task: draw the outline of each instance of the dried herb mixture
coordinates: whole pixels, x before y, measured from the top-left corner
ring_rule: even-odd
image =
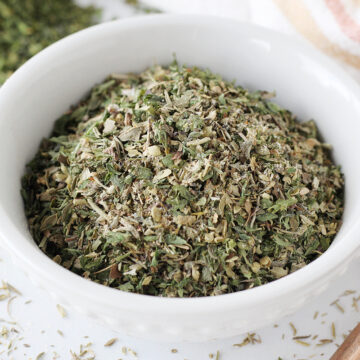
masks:
[[[250,92],[211,73],[197,68],[181,67],[175,63],[168,67],[155,66],[138,75],[112,75],[103,83],[94,87],[86,98],[57,120],[51,138],[43,140],[36,156],[28,165],[28,171],[22,180],[22,192],[31,233],[39,247],[56,262],[79,275],[105,285],[131,292],[172,297],[208,296],[234,292],[265,284],[299,269],[315,259],[327,249],[340,227],[343,208],[343,177],[338,166],[333,164],[327,144],[320,141],[314,121],[299,123],[292,113],[269,101],[271,94],[264,92]]]
[[[24,1],[18,0],[0,0],[0,85],[21,65],[31,57],[50,44],[72,33],[94,24],[98,19],[99,11],[93,7],[81,7],[75,4],[74,0],[28,0]]]

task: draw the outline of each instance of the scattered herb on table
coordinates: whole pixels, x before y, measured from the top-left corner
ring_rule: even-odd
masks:
[[[321,142],[314,121],[299,123],[292,113],[269,101],[271,94],[259,91],[252,93],[211,73],[197,68],[181,67],[175,63],[166,68],[156,66],[138,75],[113,75],[92,89],[88,96],[57,120],[51,138],[43,140],[36,156],[28,165],[28,171],[22,180],[22,193],[31,233],[39,247],[57,263],[84,277],[108,286],[130,292],[172,297],[188,297],[224,294],[247,289],[273,281],[301,268],[326,251],[340,227],[343,208],[343,178],[339,168],[331,160],[328,144]]]
[[[104,344],[105,347],[109,347],[113,345],[117,340],[117,338],[113,338],[109,340]]]
[[[57,310],[62,318],[65,318],[67,315],[67,313],[63,306],[62,306],[59,304],[56,305]]]
[[[17,322],[13,320],[1,318],[0,340],[0,355],[12,356],[19,355],[19,352],[26,356],[22,351],[22,348],[30,349],[31,345],[25,342],[26,340],[24,332],[23,324]],[[347,337],[351,330],[341,334],[333,333],[333,326],[334,322],[332,322],[331,329],[333,339],[329,339],[325,338],[319,339],[319,335],[308,335],[292,337],[292,341],[301,340],[305,340],[309,341],[312,349],[319,349],[320,352],[326,346],[340,347],[335,342],[336,338],[343,340]],[[80,350],[78,354],[71,350],[72,359],[83,360],[96,359],[95,352],[91,349],[92,343],[89,342],[85,345],[80,345]],[[9,299],[16,295],[21,296],[22,292],[7,282],[3,281],[0,287],[0,294],[1,300]],[[242,343],[232,345],[241,348],[245,345],[250,344],[256,344],[261,342],[260,336],[255,337],[255,334],[247,334]],[[346,303],[346,307],[353,307],[352,302],[354,298],[348,295],[357,295],[356,300],[359,300],[358,291],[354,290],[347,290],[338,297],[348,297]],[[123,346],[121,351],[124,355],[129,354],[136,359],[137,353],[133,349]],[[220,351],[217,351],[216,354],[212,353],[207,354],[209,359],[215,359],[215,355],[220,359]],[[114,344],[117,338],[112,338],[103,346],[110,346]],[[315,356],[323,357],[325,353],[317,353],[309,356],[309,359]],[[53,350],[53,357],[57,359],[60,356]],[[56,330],[59,335],[64,336],[61,330]],[[41,353],[37,356],[45,356],[45,353]],[[30,304],[28,299],[24,304]],[[177,349],[171,349],[174,354]],[[90,336],[83,336],[87,340]],[[332,305],[328,304],[329,310]],[[323,333],[327,331],[323,328]],[[290,328],[289,331],[294,332]],[[308,320],[312,319],[309,316]],[[271,339],[275,338],[272,335]],[[307,344],[306,347],[310,348]],[[331,351],[331,349],[326,351]]]
[[[254,345],[262,342],[260,336],[259,336],[255,333],[248,333],[244,338],[242,342],[240,343],[233,344],[234,347],[240,347],[240,348],[249,344],[250,344]]]
[[[24,1],[14,0],[0,0],[0,85],[21,65],[31,57],[47,46],[60,39],[72,33],[92,25],[98,20],[99,11],[93,7],[81,7],[75,4],[74,0],[55,0],[51,1],[35,0],[28,0]]]

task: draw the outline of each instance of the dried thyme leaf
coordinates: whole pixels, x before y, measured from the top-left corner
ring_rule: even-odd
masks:
[[[104,344],[105,347],[109,347],[113,345],[117,340],[117,338],[113,338],[109,340]]]
[[[11,305],[12,301],[16,299],[18,297],[15,295],[8,299],[7,306],[7,314],[8,314],[10,318],[14,318],[13,317],[11,313]]]
[[[248,333],[245,337],[241,343],[233,344],[234,347],[242,347],[247,345],[250,344],[255,345],[253,344],[261,343],[261,339],[260,336],[257,336],[256,333]]]
[[[297,329],[296,328],[292,322],[289,323],[289,324],[292,330],[294,338],[297,334]]]
[[[339,304],[339,299],[336,299],[335,301],[330,304],[330,305],[334,305],[341,313],[345,313],[345,309]]]
[[[73,360],[95,360],[96,358],[96,356],[92,348],[92,344],[90,341],[90,343],[83,345],[82,343],[80,346],[79,352],[77,353],[72,350],[70,350],[70,354],[71,354]]]
[[[311,346],[311,344],[307,342],[300,340],[293,340],[300,345],[307,346],[307,347]]]
[[[138,12],[143,13],[151,14],[152,13],[158,13],[162,12],[158,9],[144,4],[143,5],[142,1],[136,0],[125,0],[125,3],[134,7]]]
[[[59,304],[57,304],[56,307],[59,313],[63,318],[67,316],[66,310]]]
[[[333,338],[335,339],[336,337],[336,330],[334,322],[332,322],[331,327],[331,333]]]
[[[168,67],[155,66],[140,74],[113,75],[92,89],[88,96],[58,119],[51,137],[43,140],[38,153],[28,165],[28,171],[22,180],[22,193],[31,233],[39,247],[57,263],[86,278],[120,290],[146,294],[173,297],[209,296],[244,290],[273,281],[301,268],[326,251],[340,227],[343,208],[343,175],[331,159],[328,145],[321,142],[314,121],[299,123],[290,112],[269,101],[269,94],[264,92],[252,93],[211,73],[197,68],[181,67],[175,63]]]
[[[43,352],[39,353],[36,357],[35,360],[39,360],[43,358],[45,354],[45,352]]]
[[[297,336],[293,337],[293,340],[302,340],[307,339],[311,337],[311,335],[307,335],[303,336]]]
[[[332,343],[334,341],[331,339],[321,339],[318,344],[315,345],[317,346],[321,346]]]
[[[22,296],[22,293],[16,288],[10,284],[11,283],[6,282],[6,286],[9,291],[11,292],[15,292],[17,295]]]

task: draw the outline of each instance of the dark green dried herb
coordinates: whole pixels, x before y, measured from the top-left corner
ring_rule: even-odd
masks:
[[[136,0],[125,0],[125,3],[135,8],[138,12],[143,13],[151,14],[152,13],[158,13],[162,12],[158,9],[144,4],[143,5],[142,1]]]
[[[73,0],[28,0],[24,1],[14,0],[0,0],[0,85],[21,65],[28,59],[50,44],[72,33],[80,30],[94,24],[99,17],[99,11],[93,7],[80,7],[75,4]]]
[[[338,166],[333,165],[327,144],[320,142],[314,121],[299,123],[290,112],[269,101],[271,94],[264,92],[252,93],[209,72],[194,68],[180,67],[175,63],[167,68],[156,66],[138,75],[112,75],[103,83],[94,87],[88,97],[57,120],[52,137],[44,140],[22,181],[24,202],[31,232],[38,246],[56,262],[76,273],[99,283],[126,291],[172,297],[186,297],[215,295],[243,290],[270,282],[304,266],[326,251],[340,227],[343,208],[343,178]]]

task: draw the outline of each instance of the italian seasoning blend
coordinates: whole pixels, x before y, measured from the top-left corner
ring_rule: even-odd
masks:
[[[72,33],[83,29],[98,22],[100,11],[91,6],[83,7],[78,6],[73,0],[54,0],[50,1],[38,0],[28,0],[24,1],[14,0],[0,0],[0,85],[22,64],[31,57],[47,46],[60,39]]]
[[[22,178],[23,194],[30,230],[38,246],[57,263],[86,278],[111,287],[138,293],[172,297],[187,297],[216,295],[243,290],[273,281],[301,268],[325,252],[340,227],[343,208],[343,178],[338,166],[333,165],[328,146],[319,139],[314,121],[299,123],[290,112],[269,101],[271,94],[264,92],[252,93],[209,72],[194,68],[180,67],[175,63],[166,68],[156,66],[138,75],[112,75],[103,83],[94,87],[88,97],[57,120],[51,138],[43,140],[36,156],[28,165],[28,173]]]

